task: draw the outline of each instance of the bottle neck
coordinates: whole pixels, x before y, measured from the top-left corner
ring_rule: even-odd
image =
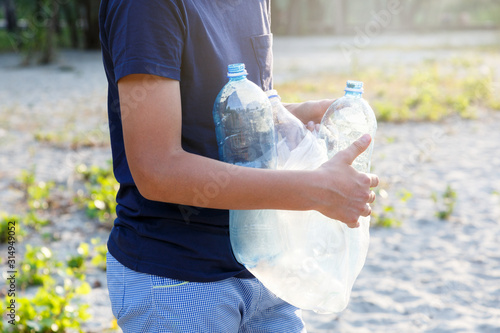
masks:
[[[360,92],[349,91],[345,91],[345,96],[351,98],[362,98],[362,93]]]
[[[268,90],[270,91],[266,91],[266,95],[268,96],[269,100],[273,106],[281,104],[281,99],[276,90]]]
[[[345,96],[351,98],[360,98],[362,97],[363,89],[363,82],[360,81],[348,80],[346,84],[345,90]]]
[[[245,75],[238,75],[240,76],[235,76],[229,77],[229,81],[240,81],[246,79],[247,76]]]

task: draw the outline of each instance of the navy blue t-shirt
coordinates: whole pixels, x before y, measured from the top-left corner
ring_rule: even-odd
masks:
[[[232,276],[251,277],[250,273],[235,260],[231,250],[228,225],[229,215],[227,210],[205,209],[147,200],[138,191],[130,172],[124,147],[121,119],[126,113],[129,105],[133,107],[134,99],[147,98],[148,82],[138,88],[131,100],[120,106],[117,84],[119,79],[130,74],[152,74],[180,81],[182,105],[182,147],[189,152],[217,160],[218,156],[212,112],[213,104],[218,93],[227,82],[227,64],[242,62],[246,64],[250,80],[267,90],[272,88],[272,36],[270,32],[270,0],[102,0],[100,10],[100,33],[104,66],[109,84],[108,93],[108,111],[114,172],[120,186],[117,198],[117,217],[108,242],[108,248],[111,254],[124,265],[136,271],[183,280],[203,282],[221,280]]]

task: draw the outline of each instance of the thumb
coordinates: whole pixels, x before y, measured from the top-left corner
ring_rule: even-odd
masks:
[[[350,165],[354,162],[353,161],[369,147],[371,141],[371,137],[369,134],[365,134],[353,143],[347,148],[345,149],[343,154],[344,158],[344,161]]]

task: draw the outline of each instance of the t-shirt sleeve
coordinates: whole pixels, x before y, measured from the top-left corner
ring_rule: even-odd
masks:
[[[151,74],[173,79],[180,80],[182,53],[184,45],[185,27],[182,13],[178,6],[171,0],[111,0],[107,6],[104,24],[108,50],[112,58],[114,68],[115,82],[128,74]]]

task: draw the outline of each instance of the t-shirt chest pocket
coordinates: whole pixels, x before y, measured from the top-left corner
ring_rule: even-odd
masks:
[[[251,38],[252,45],[259,69],[260,82],[263,89],[266,90],[272,90],[272,81],[273,59],[272,46],[273,38],[272,34],[264,34],[266,35],[255,36]]]

